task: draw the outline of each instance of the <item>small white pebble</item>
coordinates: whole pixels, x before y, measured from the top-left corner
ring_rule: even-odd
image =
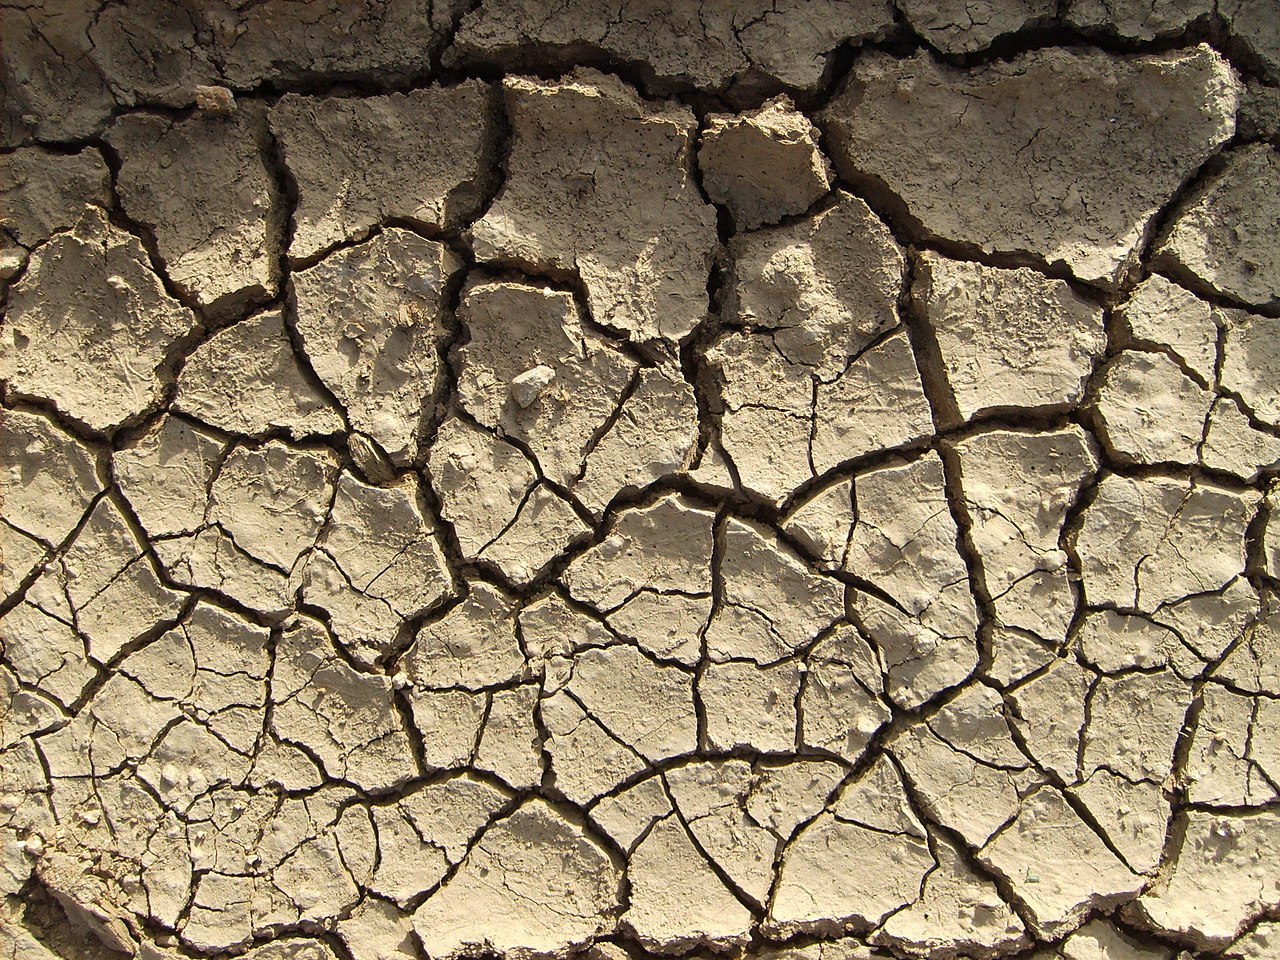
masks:
[[[523,409],[529,407],[555,378],[555,372],[552,368],[545,365],[538,365],[516,376],[511,382],[510,387],[511,393],[517,404]]]

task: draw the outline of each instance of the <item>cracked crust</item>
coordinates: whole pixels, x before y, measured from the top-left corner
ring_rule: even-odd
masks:
[[[722,0],[562,0],[281,0],[13,1],[0,15],[0,960],[462,960],[630,960],[681,955],[797,960],[1268,960],[1280,941],[1280,411],[1273,148],[1266,113],[1280,55],[1271,3],[1236,0]]]

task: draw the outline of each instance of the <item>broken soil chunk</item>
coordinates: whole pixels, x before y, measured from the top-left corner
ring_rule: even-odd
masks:
[[[623,330],[632,340],[683,339],[706,314],[706,275],[716,240],[714,210],[703,202],[690,173],[694,118],[687,109],[674,104],[650,105],[615,78],[589,70],[580,70],[555,83],[510,76],[502,83],[514,139],[503,188],[492,206],[473,228],[477,259],[530,266],[540,271],[572,271],[582,279],[593,318],[606,327]]]
[[[697,724],[693,696],[693,676],[680,668],[656,663],[630,645],[619,644],[603,649],[586,650],[572,659],[572,673],[565,688],[604,729],[648,760],[655,761],[692,752],[697,746]],[[615,695],[618,688],[630,691],[625,699]],[[555,767],[556,759],[554,745],[550,747]]]
[[[877,731],[890,719],[891,713],[885,698],[882,671],[877,655],[865,638],[850,625],[840,625],[813,646],[806,662],[807,667],[802,680],[800,711],[802,741],[805,745],[831,751],[851,762],[857,761]]]
[[[113,461],[116,480],[146,532],[153,538],[195,533],[204,522],[209,488],[225,451],[222,443],[210,434],[179,417],[166,416],[133,444],[115,452]]]
[[[1280,258],[1272,242],[1280,212],[1277,190],[1280,186],[1280,156],[1267,144],[1255,144],[1227,154],[1225,169],[1189,197],[1174,219],[1171,231],[1156,252],[1155,265],[1185,278],[1189,282],[1250,306],[1274,308],[1280,304]]]
[[[256,110],[240,110],[226,117],[196,116],[176,123],[157,115],[133,114],[121,118],[108,130],[108,140],[122,160],[116,183],[126,214],[152,228],[166,271],[183,295],[197,303],[211,317],[231,317],[249,305],[274,297],[278,289],[282,222],[276,185],[264,162],[266,132],[263,114]]]
[[[392,487],[371,487],[345,473],[339,480],[329,518],[302,580],[301,601],[327,610],[333,634],[358,663],[368,666],[394,647],[403,624],[453,595],[453,583],[431,519],[423,512],[418,481],[411,475]]]
[[[710,664],[699,678],[698,692],[707,714],[707,737],[713,749],[728,751],[743,748],[764,752],[786,753],[794,749],[797,737],[796,701],[801,675],[800,669],[793,663],[786,662],[763,668],[752,663]]]
[[[1048,279],[1029,269],[1006,270],[924,254],[913,292],[937,340],[949,392],[963,420],[985,413],[1018,408],[1060,408],[1074,405],[1083,397],[1084,383],[1106,346],[1101,310],[1076,294],[1064,281]]]
[[[370,807],[379,848],[384,854],[372,876],[371,889],[404,907],[417,896],[437,886],[466,854],[470,844],[508,802],[506,795],[478,781],[462,776],[431,783],[406,794],[393,805]]]
[[[1022,802],[1019,815],[978,853],[979,861],[1005,879],[1025,905],[1039,936],[1051,936],[1079,921],[1091,907],[1106,908],[1126,901],[1141,889],[1145,879],[1131,872],[1077,814],[1054,787],[1044,787]]]
[[[700,657],[699,637],[711,610],[712,513],[677,495],[666,495],[648,507],[634,508],[620,513],[609,536],[574,559],[561,578],[572,596],[596,608],[612,628],[658,657],[676,659],[692,668]]]
[[[1124,351],[1106,363],[1098,399],[1098,414],[1101,430],[1114,455],[1123,461],[1147,464],[1170,462],[1191,465],[1197,462],[1214,397],[1180,370],[1174,361],[1163,355]]]
[[[589,453],[580,479],[573,489],[574,496],[598,518],[619,494],[637,490],[685,469],[694,454],[698,437],[698,413],[693,389],[675,371],[665,368],[640,368],[631,394],[627,397],[605,435],[599,438]]]
[[[1219,329],[1226,319],[1225,312],[1201,300],[1189,291],[1158,275],[1153,275],[1138,285],[1128,301],[1117,309],[1133,340],[1142,346],[1153,346],[1171,351],[1175,358],[1188,368],[1202,386],[1214,385]]]
[[[1067,514],[1098,467],[1097,454],[1088,434],[1074,426],[1058,431],[1042,432],[999,430],[978,433],[951,446],[959,460],[962,493],[970,521],[970,538],[981,559],[986,587],[1002,625],[1031,632],[1047,642],[1064,642],[1075,611],[1075,597],[1070,582],[1069,559],[1060,542]]]
[[[73,227],[88,204],[107,208],[109,201],[109,171],[100,153],[92,148],[73,154],[54,154],[32,147],[19,149],[0,157],[0,229],[4,234],[0,239],[0,288],[26,265],[29,251],[42,244],[54,233]]]
[[[927,957],[951,950],[976,952],[994,948],[1013,949],[1028,943],[1025,928],[1012,909],[1006,904],[993,881],[974,872],[954,846],[942,837],[935,837],[938,868],[925,878],[919,900],[889,917],[873,937],[875,943],[900,949],[911,955]]]
[[[323,528],[326,511],[332,500],[337,468],[335,455],[295,448],[273,440],[260,448],[238,447],[230,451],[211,485],[197,532],[154,542],[158,555],[171,576],[180,583],[219,591],[272,618],[282,617],[292,605],[298,584],[293,581]]]
[[[757,110],[742,115],[712,114],[700,139],[698,161],[702,170],[704,187],[711,201],[727,205],[740,230],[751,230],[763,224],[776,223],[785,216],[801,214],[829,189],[829,166],[818,146],[818,130],[783,96],[770,101]],[[760,173],[770,171],[767,178]]]
[[[730,518],[724,527],[724,555],[720,566],[724,584],[721,606],[704,633],[708,654],[713,660],[748,659],[765,666],[799,652],[844,615],[843,590],[838,582],[812,573],[768,528],[756,523]]]
[[[1222,368],[1222,387],[1239,395],[1248,411],[1272,429],[1280,428],[1280,383],[1274,375],[1280,356],[1277,334],[1280,330],[1280,320],[1258,316],[1240,311],[1229,311]]]
[[[422,422],[434,412],[432,404],[442,387],[439,349],[446,335],[443,323],[446,289],[462,264],[448,248],[403,229],[390,228],[363,244],[336,252],[309,269],[297,272],[292,277],[301,345],[318,377],[343,405],[352,427],[370,436],[397,467],[416,459],[418,433]]]
[[[892,6],[884,0],[821,0],[811,3],[770,3],[763,0],[732,0],[709,8],[693,0],[641,6],[624,3],[603,4],[587,0],[571,0],[551,16],[534,0],[493,0],[464,16],[451,56],[456,62],[537,63],[559,51],[600,51],[614,59],[642,63],[662,81],[693,84],[700,88],[719,90],[739,76],[761,74],[790,86],[811,90],[818,84],[831,55],[845,41],[856,44],[885,32],[893,22]]]
[[[490,562],[515,584],[527,584],[589,529],[567,500],[544,482],[538,481],[534,464],[512,443],[461,418],[451,417],[442,424],[432,445],[429,463],[443,518],[452,524],[465,558]]]
[[[1275,863],[1280,819],[1274,811],[1262,811],[1252,815],[1189,811],[1181,815],[1175,827],[1184,836],[1176,856],[1164,866],[1156,883],[1136,901],[1129,913],[1144,926],[1184,939],[1205,950],[1219,950],[1242,933],[1246,926],[1265,911],[1274,899],[1275,878],[1269,866]],[[1205,898],[1205,890],[1215,890],[1213,898]]]
[[[1280,931],[1280,281],[1276,247],[1280,141],[1280,0],[198,0],[0,2],[0,960],[409,960],[959,960],[1275,960]]]
[[[1151,40],[1159,36],[1180,32],[1196,19],[1207,17],[1214,9],[1214,0],[1070,0],[1067,6],[1066,19],[1071,25],[1086,29],[1101,29],[1127,38]]]
[[[110,497],[99,500],[73,542],[46,570],[49,589],[61,588],[70,618],[87,641],[88,654],[99,663],[108,663],[117,653],[165,621],[176,617],[185,597],[162,582],[145,550],[144,543],[118,503]],[[40,584],[34,588],[39,596]]]
[[[532,799],[509,816],[489,826],[468,853],[457,872],[414,913],[414,928],[429,956],[445,959],[471,955],[478,950],[492,950],[520,960],[567,953],[612,930],[620,873],[607,852],[577,825],[541,799]]]
[[[816,367],[826,381],[843,370],[849,360],[897,323],[897,300],[906,261],[888,228],[861,199],[837,192],[837,204],[809,219],[744,237],[735,243],[734,299],[737,307],[736,322],[771,331],[780,354],[792,363]]]
[[[1140,480],[1114,475],[1104,478],[1093,501],[1086,510],[1075,546],[1081,558],[1085,598],[1093,606],[1111,605],[1148,612],[1196,593],[1219,590],[1245,568],[1245,532],[1260,498],[1254,493],[1236,493],[1216,485],[1159,478]]]
[[[856,591],[852,606],[867,637],[879,650],[889,677],[889,695],[902,706],[913,706],[966,677],[976,663],[977,612],[965,564],[958,551],[956,526],[946,498],[942,462],[936,455],[930,454],[909,464],[892,464],[854,476],[854,493],[858,517],[851,531],[844,569],[886,593],[893,605],[883,603],[872,593]]]
[[[516,634],[515,612],[510,598],[483,582],[472,585],[467,598],[437,621],[421,629],[401,663],[408,683],[420,690],[460,688],[475,690],[505,683],[519,676],[526,663]]]
[[[877,926],[890,914],[919,899],[922,881],[936,863],[923,838],[891,829],[876,829],[847,819],[838,812],[826,811],[798,833],[785,850],[782,869],[767,921],[769,929],[783,936],[803,932],[830,935],[844,929],[867,929]],[[845,870],[848,863],[858,863],[865,869]]]
[[[671,815],[657,821],[632,855],[627,872],[632,894],[631,904],[622,917],[622,923],[633,932],[642,945],[667,951],[678,951],[703,944],[723,948],[739,947],[747,941],[752,921],[752,914],[726,887],[694,844],[678,817]]]
[[[0,420],[0,463],[5,464],[0,479],[0,502],[3,506],[5,523],[50,547],[57,547],[73,530],[103,487],[92,452],[44,415],[17,411],[5,411]],[[15,568],[7,570],[6,577],[19,579],[28,572]],[[13,558],[4,556],[7,567]]]
[[[322,98],[285,95],[270,112],[270,123],[299,196],[288,255],[295,260],[308,259],[346,241],[363,239],[371,229],[395,218],[429,228],[454,228],[474,217],[488,190],[490,92],[483,82],[471,80],[452,87],[434,87],[370,98]]]
[[[809,220],[755,233],[735,241],[734,281],[729,317],[747,328],[726,333],[706,353],[725,405],[720,424],[721,439],[745,486],[777,500],[810,478],[850,459],[917,440],[931,433],[932,423],[909,342],[898,326],[897,304],[905,265],[903,254],[884,223],[860,200],[840,192],[835,205]]]
[[[763,903],[767,898],[773,877],[773,864],[778,844],[777,837],[750,817],[746,810],[756,779],[751,767],[744,761],[729,760],[721,762],[693,763],[672,769],[665,777],[667,789],[692,836],[705,852],[708,859],[723,871],[740,894],[755,904]]]
[[[1109,287],[1121,281],[1158,214],[1184,181],[1232,135],[1240,87],[1226,62],[1206,46],[1170,53],[1122,58],[1096,51],[1043,49],[967,71],[936,63],[926,52],[902,61],[883,54],[860,57],[847,84],[823,113],[837,169],[852,181],[891,195],[927,233],[991,252],[1030,255],[1047,264],[1065,263],[1079,279]],[[1099,156],[1108,156],[1108,176],[1097,176]]]
[[[98,208],[89,206],[72,231],[59,234],[33,254],[27,271],[10,291],[5,322],[0,327],[0,373],[13,395],[37,397],[93,430],[108,432],[159,407],[170,377],[169,358],[176,345],[198,328],[194,315],[164,291],[139,240],[112,225]]]
[[[276,666],[271,678],[271,697],[276,706],[271,719],[274,732],[285,742],[296,742],[321,761],[330,777],[347,781],[368,792],[393,788],[417,774],[409,742],[393,702],[391,682],[382,676],[357,672],[337,656],[322,625],[302,617],[285,627],[276,654]]]
[[[216,428],[247,436],[259,436],[274,430],[286,431],[295,439],[342,431],[343,420],[326,395],[310,381],[294,352],[281,312],[269,310],[219,331],[192,353],[179,377],[173,410],[191,415]]]
[[[984,49],[996,38],[1032,26],[1049,22],[1055,17],[1057,5],[1051,0],[985,0],[975,3],[970,0],[900,0],[900,5],[910,25],[934,47],[946,54],[968,54]]]

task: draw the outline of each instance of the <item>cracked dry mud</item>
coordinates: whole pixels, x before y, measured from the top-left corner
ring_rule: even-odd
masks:
[[[12,0],[0,16],[0,960],[416,960],[744,956],[757,960],[1272,960],[1280,955],[1280,12],[1277,0],[567,0],[551,6],[531,0]]]

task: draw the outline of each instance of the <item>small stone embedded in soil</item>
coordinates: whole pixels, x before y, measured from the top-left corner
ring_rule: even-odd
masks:
[[[555,371],[543,363],[515,376],[511,382],[511,389],[512,395],[521,409],[528,408],[555,378]]]
[[[551,289],[482,279],[470,282],[463,292],[460,314],[470,331],[470,340],[452,351],[450,361],[458,379],[458,394],[462,408],[482,425],[528,449],[541,475],[579,496],[584,507],[597,515],[622,491],[676,472],[688,464],[696,442],[696,409],[691,389],[669,367],[641,367],[619,343],[593,330],[572,294]],[[546,385],[522,405],[519,379],[538,369]],[[541,494],[557,503],[563,502],[555,491]],[[565,507],[558,511],[572,524]]]
[[[233,92],[229,88],[215,85],[199,85],[194,89],[196,109],[214,114],[227,115],[236,112],[237,108]]]

